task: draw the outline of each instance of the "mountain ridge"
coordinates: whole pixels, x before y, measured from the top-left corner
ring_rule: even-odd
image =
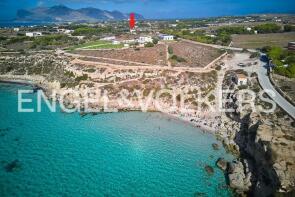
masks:
[[[117,10],[111,11],[90,7],[75,9],[70,8],[64,5],[57,5],[50,7],[37,7],[29,10],[25,9],[21,9],[17,11],[17,16],[14,22],[94,22],[110,20],[124,20],[129,18],[129,13],[123,13]],[[142,15],[135,13],[137,19],[140,20],[145,18]]]

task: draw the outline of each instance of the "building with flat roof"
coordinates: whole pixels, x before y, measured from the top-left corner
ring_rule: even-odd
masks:
[[[293,51],[295,51],[295,41],[293,42],[289,42],[288,45],[288,50]]]
[[[148,42],[153,42],[153,39],[149,36],[141,36],[143,37],[139,37],[138,42],[141,44],[150,43]]]
[[[35,37],[42,36],[42,33],[40,32],[27,32],[25,35],[28,37]]]
[[[162,40],[166,41],[170,41],[174,40],[174,36],[172,35],[167,35],[164,34],[159,36]]]
[[[237,74],[236,76],[237,80],[237,84],[240,85],[247,85],[248,83],[248,79],[246,75],[242,74]]]

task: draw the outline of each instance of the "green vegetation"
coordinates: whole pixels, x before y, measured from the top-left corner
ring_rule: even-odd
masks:
[[[165,29],[161,31],[161,33],[174,35],[177,39],[179,37],[181,38],[209,44],[215,44],[228,45],[231,41],[231,36],[235,34],[242,35],[247,35],[254,34],[254,30],[256,30],[260,33],[276,33],[283,32],[283,30],[281,26],[277,24],[273,23],[264,23],[266,24],[262,24],[254,26],[251,30],[247,30],[246,26],[227,26],[221,27],[216,30],[216,36],[210,36],[205,34],[207,33],[203,30],[196,30],[192,31],[187,29],[181,28],[178,27],[182,25],[178,24],[177,28],[171,29]],[[290,25],[286,25],[284,31],[291,31],[294,27]]]
[[[267,24],[263,24],[255,26],[254,29],[258,31],[260,33],[277,33],[281,32],[281,28],[282,30],[281,26],[274,23],[265,23]]]
[[[168,52],[171,56],[173,53],[173,49],[170,45],[168,48]]]
[[[0,37],[0,41],[3,41],[7,40],[7,37],[1,36]]]
[[[96,72],[96,69],[92,68],[88,68],[90,69],[85,69],[84,71],[89,73],[93,73]]]
[[[108,49],[123,48],[123,44],[114,44],[110,41],[96,40],[97,41],[93,41],[78,45],[74,46],[69,48],[68,50],[73,50],[82,48],[83,49]]]
[[[79,76],[75,78],[76,83],[77,82],[84,81],[88,79],[88,75],[86,74],[81,75],[83,76]]]
[[[204,31],[202,31],[198,30],[194,32],[190,32],[189,30],[180,30],[174,29],[176,30],[168,29],[164,29],[166,30],[162,30],[161,33],[166,34],[174,35],[176,39],[179,38],[181,38],[195,41],[205,43],[212,44],[217,43],[218,39],[219,38],[213,38],[204,34]]]
[[[68,37],[67,35],[57,34],[52,34],[54,35],[49,35],[35,38],[31,46],[32,48],[36,48],[40,47],[42,48],[46,48],[49,46],[65,46],[70,45],[78,41],[76,40],[78,39]]]
[[[112,32],[112,28],[110,27],[97,28],[91,27],[87,27],[81,26],[83,27],[79,27],[76,29],[75,30],[73,34],[75,36],[92,36],[94,35],[98,36],[104,33],[107,33]]]
[[[8,39],[4,37],[3,36],[3,40],[7,40],[7,43],[5,44],[12,44],[20,42],[29,41],[33,39],[26,36],[16,36],[18,37],[13,37],[9,39]]]
[[[275,64],[274,71],[277,74],[291,78],[295,78],[295,53],[290,51],[288,51],[280,47],[268,47],[264,50],[267,50],[268,57],[271,59],[272,59],[274,66]]]
[[[169,59],[176,61],[177,62],[187,62],[184,58],[174,55],[172,55],[173,56]]]
[[[73,78],[75,77],[74,73],[71,71],[65,71],[64,74],[66,77]]]
[[[223,68],[219,65],[217,66],[216,66],[215,70],[219,71]]]
[[[158,44],[159,40],[157,37],[154,37],[153,39],[153,43],[154,45]]]
[[[245,27],[243,26],[225,26],[227,27],[222,27],[217,30],[218,35],[219,34],[223,33],[224,34],[250,34],[251,32],[252,31],[247,31]]]
[[[251,52],[250,58],[257,58],[261,55],[260,54],[259,52],[253,52],[252,54]]]
[[[147,43],[146,42],[145,47],[154,47],[154,44],[151,42]]]
[[[284,31],[287,32],[291,32],[295,31],[295,26],[293,25],[285,25],[284,27]]]

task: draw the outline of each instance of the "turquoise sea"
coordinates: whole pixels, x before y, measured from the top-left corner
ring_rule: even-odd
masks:
[[[232,196],[231,190],[227,189],[223,172],[214,166],[218,157],[233,158],[222,148],[217,151],[212,149],[212,143],[218,143],[212,135],[202,132],[196,128],[177,120],[172,119],[159,113],[141,113],[137,112],[89,115],[82,117],[77,113],[67,114],[61,112],[51,113],[43,102],[41,113],[17,113],[17,90],[31,87],[21,85],[9,84],[0,84],[0,196],[66,196],[70,197],[81,196],[182,196]],[[33,99],[33,103],[25,106],[36,107],[36,94],[30,94],[23,97]],[[204,169],[205,165],[211,165],[215,171],[213,175],[208,175]]]

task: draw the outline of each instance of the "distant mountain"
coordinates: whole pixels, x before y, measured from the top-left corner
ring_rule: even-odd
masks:
[[[86,8],[78,9],[77,10],[69,8],[63,5],[57,5],[59,6],[47,7],[38,7],[33,9],[27,10],[22,9],[17,11],[17,18],[14,20],[17,22],[95,22],[105,20],[123,20],[129,18],[129,14],[124,13],[117,11],[108,11],[90,7]],[[138,20],[145,18],[141,15],[135,14]]]

